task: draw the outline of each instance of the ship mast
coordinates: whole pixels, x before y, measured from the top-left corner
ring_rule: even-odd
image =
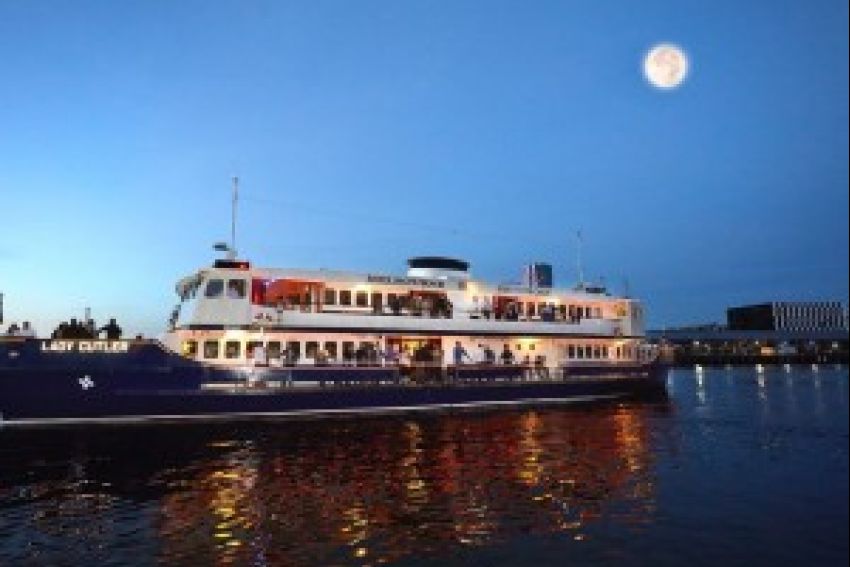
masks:
[[[237,216],[238,194],[238,177],[234,176],[232,179],[233,184],[232,195],[231,235],[231,244],[228,253],[228,257],[231,259],[236,259],[237,255],[236,242],[236,226]]]
[[[582,256],[583,238],[582,231],[578,230],[576,234],[577,241],[576,256],[577,267],[578,281],[578,288],[583,289],[585,285],[583,265]]]

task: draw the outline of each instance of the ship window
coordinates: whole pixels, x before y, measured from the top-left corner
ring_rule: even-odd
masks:
[[[351,290],[340,290],[339,295],[339,301],[340,305],[346,306],[350,306],[352,302],[351,294]]]
[[[336,305],[336,289],[326,288],[324,294],[324,303],[327,305]]]
[[[262,348],[263,342],[261,341],[249,341],[246,345],[246,356],[253,359],[254,351],[258,346]]]
[[[343,360],[349,361],[354,358],[355,349],[354,342],[348,341],[344,341],[342,344],[342,352]]]
[[[600,359],[602,356],[602,352],[600,347],[596,345],[593,349],[593,357],[596,359]]]
[[[241,279],[229,279],[227,286],[227,297],[231,299],[243,299],[246,294],[246,284],[245,280]]]
[[[190,358],[195,358],[197,354],[198,350],[198,345],[197,341],[191,340],[187,340],[182,342],[182,352],[183,356]]]
[[[215,359],[219,357],[219,341],[204,341],[204,358],[209,359]]]
[[[324,343],[324,349],[328,357],[334,359],[337,357],[337,343],[334,341],[329,341]]]
[[[584,359],[584,347],[580,345],[576,347],[577,358],[580,359]]]
[[[530,344],[529,345],[529,350],[531,351],[535,351],[536,345],[532,343]]]
[[[618,359],[622,358],[622,351],[621,347],[617,347],[615,353],[616,358]]]
[[[276,359],[280,358],[281,352],[281,345],[280,341],[269,341],[267,345],[267,354],[270,359]]]
[[[534,303],[528,303],[528,307],[527,312],[529,317],[530,317],[534,316],[536,312]]]
[[[600,307],[596,307],[595,309],[594,307],[593,313],[595,318],[602,318],[602,310]]]
[[[356,307],[364,307],[368,306],[368,296],[367,292],[363,291],[358,291],[356,294]]]
[[[602,349],[602,357],[606,359],[610,358],[609,357],[609,350],[608,346],[603,346]]]
[[[307,341],[305,347],[305,354],[306,358],[310,358],[315,359],[318,353],[319,343],[315,341]]]
[[[576,358],[576,349],[575,345],[569,345],[568,348],[568,359],[572,359]]]
[[[225,358],[230,359],[236,359],[240,357],[241,345],[240,341],[227,341],[225,344]]]
[[[288,341],[286,344],[286,349],[288,357],[296,362],[300,358],[301,354],[301,345],[299,341]]]
[[[205,290],[205,297],[210,298],[216,298],[221,296],[223,292],[224,286],[223,280],[219,279],[213,279],[208,281]]]

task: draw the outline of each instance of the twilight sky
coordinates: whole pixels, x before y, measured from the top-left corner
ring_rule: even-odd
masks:
[[[722,320],[727,305],[770,300],[848,300],[848,4],[846,0],[794,1],[416,1],[96,1],[0,1],[0,292],[5,293],[5,321],[32,319],[42,334],[90,305],[98,321],[115,315],[128,331],[160,332],[175,300],[173,282],[213,259],[211,243],[229,236],[230,176],[238,174],[243,185],[238,246],[243,256],[261,265],[401,272],[410,254],[446,254],[469,259],[476,276],[495,281],[513,281],[529,259],[553,262],[557,284],[575,282],[575,230],[585,233],[586,273],[620,291],[626,277],[634,294],[646,300],[652,326]],[[691,72],[682,87],[668,93],[649,87],[642,74],[642,57],[653,44],[664,41],[680,44],[690,56]]]

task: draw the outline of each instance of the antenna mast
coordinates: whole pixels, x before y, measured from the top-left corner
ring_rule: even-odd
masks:
[[[232,199],[232,208],[231,231],[231,245],[228,254],[231,260],[237,258],[236,243],[236,225],[237,215],[238,193],[238,177],[234,176],[232,179],[233,184]]]
[[[585,281],[584,280],[584,274],[582,258],[583,237],[581,229],[576,232],[577,242],[577,254],[576,252],[577,262],[578,284],[579,288],[584,288]]]

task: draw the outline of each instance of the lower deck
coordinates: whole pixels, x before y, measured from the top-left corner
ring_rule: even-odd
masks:
[[[486,364],[510,364],[561,367],[595,366],[600,364],[623,365],[647,363],[653,355],[640,338],[584,336],[567,337],[463,336],[370,334],[358,334],[329,332],[226,330],[181,330],[168,334],[164,340],[170,349],[189,359],[220,366],[241,366],[257,362],[257,347],[261,352],[261,363],[276,366],[307,366],[322,365],[341,366],[427,363],[445,367],[461,363],[469,365]]]

